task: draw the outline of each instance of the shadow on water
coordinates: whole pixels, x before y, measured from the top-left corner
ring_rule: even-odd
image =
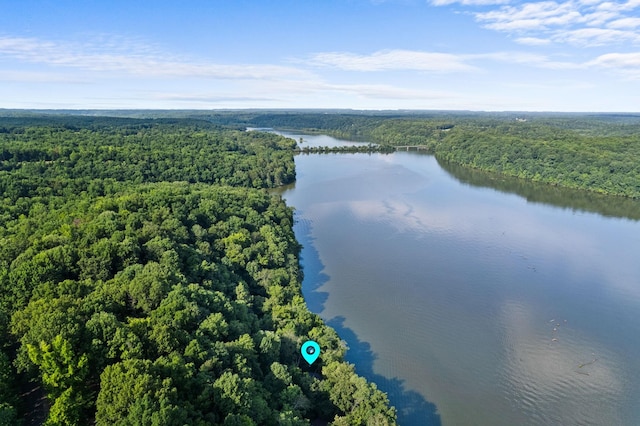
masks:
[[[341,316],[327,321],[328,325],[335,329],[341,338],[346,341],[349,348],[345,359],[356,366],[356,372],[360,375],[375,383],[382,390],[388,394],[391,404],[395,406],[398,412],[398,424],[404,426],[441,426],[441,420],[435,405],[427,400],[417,392],[405,388],[404,381],[394,378],[390,378],[374,373],[373,368],[373,363],[377,356],[372,351],[369,343],[360,341],[355,333],[350,329],[344,326],[345,318]]]
[[[444,170],[451,176],[463,183],[471,186],[492,188],[505,193],[517,194],[530,202],[551,205],[562,208],[599,214],[606,217],[617,217],[640,221],[640,200],[600,194],[584,190],[574,189],[526,180],[494,173],[482,171],[436,159],[439,165]]]
[[[373,363],[376,357],[368,343],[359,340],[357,335],[350,329],[344,326],[345,317],[337,317],[325,322],[337,331],[338,335],[346,342],[349,348],[345,359],[355,365],[358,374],[375,383],[380,389],[388,394],[391,404],[396,407],[398,414],[398,424],[404,426],[441,426],[441,420],[434,403],[429,402],[417,392],[405,389],[404,382],[396,378],[390,378],[374,373],[373,368]],[[328,298],[328,293],[318,290],[329,280],[329,276],[323,272],[324,266],[313,243],[311,222],[296,212],[294,228],[297,240],[302,244],[301,261],[304,273],[303,292],[307,305],[312,312],[319,314],[324,310],[324,305]]]
[[[314,239],[311,234],[311,225],[309,220],[303,218],[296,210],[294,218],[294,231],[298,242],[303,246],[300,255],[303,268],[304,278],[302,286],[303,293],[307,306],[311,312],[318,314],[324,310],[324,304],[328,298],[328,293],[319,291],[319,288],[328,281],[329,276],[323,272],[324,266],[321,261],[318,253],[313,243]]]

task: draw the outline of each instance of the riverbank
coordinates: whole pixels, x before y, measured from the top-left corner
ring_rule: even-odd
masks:
[[[396,120],[386,122],[368,131],[372,142],[393,146],[419,145],[440,160],[479,170],[493,172],[534,182],[636,199],[640,198],[640,136],[633,132],[632,126],[623,134],[611,135],[606,132],[613,132],[614,125],[600,129],[600,134],[581,134],[577,129],[563,128],[556,123],[534,122],[508,122],[491,120],[461,121],[443,130],[441,122]]]
[[[325,134],[345,140],[364,141],[387,146],[421,146],[440,160],[479,170],[494,172],[535,182],[636,199],[640,198],[640,117],[632,114],[569,114],[535,113],[522,114],[510,113],[426,113],[420,114],[327,114],[274,114],[258,113],[249,120],[257,125],[294,129],[309,134]]]

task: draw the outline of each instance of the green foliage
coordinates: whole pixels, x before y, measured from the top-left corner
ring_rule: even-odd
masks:
[[[44,424],[46,426],[71,426],[79,424],[83,419],[83,409],[86,403],[83,399],[81,394],[74,390],[74,388],[70,387],[61,393],[54,401],[50,409],[49,414]]]
[[[238,186],[267,188],[293,182],[295,175],[292,153],[296,142],[273,134],[224,130],[203,121],[179,123],[153,120],[129,120],[128,125],[120,127],[117,119],[105,119],[102,124],[83,128],[55,125],[33,119],[33,125],[10,127],[4,132],[0,132],[0,191],[10,198],[71,194],[85,191],[91,195],[103,195],[112,192],[117,182],[132,182],[136,183],[170,181],[202,182]],[[0,125],[14,122],[14,120],[0,118]]]
[[[538,182],[640,199],[640,168],[638,160],[640,156],[640,139],[636,134],[622,137],[584,135],[577,131],[560,128],[556,125],[537,122],[515,122],[511,123],[496,123],[490,126],[479,127],[477,123],[460,124],[435,144],[434,151],[439,159],[483,170],[497,172]]]
[[[177,392],[170,378],[162,377],[149,360],[128,360],[123,362],[107,366],[101,376],[101,389],[97,399],[96,424],[101,425],[176,425],[185,424],[190,414],[187,407],[178,407],[177,402]]]
[[[371,423],[382,424],[392,424],[395,420],[395,410],[388,408],[387,396],[376,388],[375,384],[370,383],[355,374],[351,365],[339,362],[335,362],[323,367],[323,373],[326,377],[326,386],[333,403],[342,411],[343,415],[336,417],[337,424],[366,425]]]
[[[74,353],[71,343],[60,335],[56,335],[50,345],[42,340],[38,346],[27,344],[28,355],[33,364],[39,367],[43,384],[53,402],[46,421],[45,426],[69,426],[78,424],[83,417],[83,412],[86,408],[87,402],[80,391],[88,374],[88,356],[84,354],[79,356]]]
[[[17,410],[10,404],[6,402],[0,402],[0,426],[14,426],[20,423],[18,417]]]
[[[528,113],[526,121],[512,113],[457,113],[436,111],[409,113],[364,113],[355,114],[333,113],[256,113],[251,116],[239,117],[255,126],[295,129],[311,133],[322,133],[350,140],[364,140],[381,144],[382,148],[396,146],[418,146],[435,155],[439,160],[477,169],[494,172],[542,183],[633,198],[640,198],[640,121],[637,115]],[[302,148],[302,152],[331,152],[329,148]],[[335,151],[351,151],[350,147]],[[211,117],[216,121],[222,117]]]
[[[50,393],[56,397],[60,396],[66,390],[77,384],[83,383],[88,371],[88,356],[85,354],[79,356],[74,353],[71,343],[60,335],[57,335],[50,344],[42,340],[38,346],[27,344],[28,354],[31,361],[40,368],[43,383]]]
[[[27,379],[42,384],[50,402],[46,425],[112,425],[307,424],[311,418],[330,420],[345,413],[329,398],[334,379],[316,377],[298,368],[300,343],[311,336],[327,348],[316,365],[319,372],[325,362],[341,364],[344,350],[338,336],[305,307],[300,288],[299,248],[292,230],[293,215],[282,199],[262,189],[292,181],[294,142],[272,134],[221,129],[202,121],[107,120],[35,120],[25,123],[12,122],[0,136],[0,229],[0,326],[3,348],[13,348],[0,353],[0,423],[12,424],[28,410],[16,400],[14,365]],[[388,404],[372,393],[375,403]],[[371,414],[389,410],[386,405]]]
[[[59,117],[0,119],[0,331],[0,424],[16,424],[28,408],[18,401],[14,368],[45,387],[50,404],[46,425],[78,425],[95,424],[139,425],[302,425],[319,418],[337,425],[394,425],[396,415],[385,394],[362,378],[343,359],[345,348],[336,333],[307,309],[300,289],[299,246],[292,231],[293,215],[282,199],[263,190],[294,181],[294,141],[272,134],[225,129],[202,120]],[[366,139],[387,146],[421,145],[442,161],[544,183],[636,198],[640,198],[640,125],[636,117],[534,116],[524,123],[509,116],[436,113],[409,116],[392,113],[314,114],[203,113],[200,117],[217,122],[304,129],[354,140]],[[300,368],[300,344],[311,337],[324,349],[313,367]],[[383,149],[365,146],[341,151]]]
[[[5,353],[0,351],[0,426],[6,426],[18,424],[18,415],[15,407],[17,402],[14,379],[14,373],[9,358]]]

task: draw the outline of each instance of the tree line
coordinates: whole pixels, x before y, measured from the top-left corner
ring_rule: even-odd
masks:
[[[295,150],[295,152],[306,154],[317,153],[379,153],[386,153],[395,152],[395,148],[388,145],[381,145],[367,144],[365,145],[322,146],[298,146]]]
[[[318,132],[349,140],[368,141],[385,146],[422,145],[440,160],[476,169],[494,172],[542,183],[637,199],[640,195],[640,116],[632,114],[559,114],[529,113],[524,116],[514,113],[472,113],[424,112],[411,114],[391,113],[346,114],[342,113],[256,113],[254,117],[243,116],[243,120],[255,125],[297,129],[312,133]]]

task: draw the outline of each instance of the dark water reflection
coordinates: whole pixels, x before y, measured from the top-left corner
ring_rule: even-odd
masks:
[[[403,152],[390,155],[360,154],[297,156],[297,183],[282,194],[297,209],[295,231],[303,246],[302,258],[305,274],[303,292],[311,310],[321,315],[349,345],[348,360],[356,365],[358,373],[377,383],[399,410],[400,425],[640,425],[640,283],[640,225],[632,202],[505,180],[437,163],[433,157]],[[303,136],[311,145],[314,137]]]
[[[342,339],[347,342],[349,349],[345,360],[356,365],[358,373],[377,384],[377,386],[391,396],[397,406],[399,424],[406,425],[441,426],[441,421],[434,404],[429,402],[419,393],[405,388],[403,381],[397,378],[390,378],[374,373],[373,364],[376,357],[369,343],[361,341],[353,331],[344,325],[345,317],[334,317],[326,323],[334,328]],[[324,267],[314,246],[310,222],[298,214],[296,218],[295,230],[298,241],[302,244],[303,248],[301,255],[304,266],[304,291],[307,304],[312,312],[318,313],[324,311],[324,306],[329,294],[319,289],[329,280],[329,276],[323,272]],[[288,190],[292,190],[295,186],[291,185]]]
[[[502,192],[516,194],[523,197],[529,202],[542,203],[569,209],[595,213],[610,217],[619,217],[640,220],[640,200],[618,197],[607,196],[587,191],[575,190],[538,183],[492,173],[489,173],[460,166],[456,164],[437,160],[440,167],[458,180],[471,186],[491,188]]]
[[[397,378],[388,378],[374,372],[373,364],[376,357],[369,343],[360,341],[355,333],[344,325],[345,317],[336,317],[326,322],[336,330],[343,340],[348,341],[349,349],[346,361],[356,364],[359,373],[375,383],[395,400],[400,402],[397,407],[398,411],[398,424],[405,425],[441,426],[441,420],[437,412],[435,404],[429,402],[418,392],[406,389],[404,381]]]

